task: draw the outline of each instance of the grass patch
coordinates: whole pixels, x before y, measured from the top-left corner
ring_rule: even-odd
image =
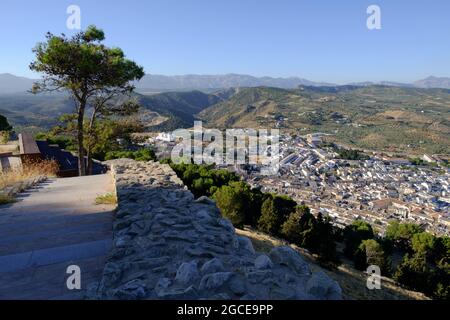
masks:
[[[4,205],[8,204],[13,203],[16,201],[13,197],[5,195],[0,195],[0,205]]]
[[[96,205],[108,204],[113,205],[117,204],[117,196],[113,193],[106,193],[108,194],[101,195],[96,197],[95,202]]]
[[[12,185],[16,183],[35,178],[41,176],[51,177],[55,177],[58,170],[58,165],[55,161],[51,160],[45,160],[29,163],[28,163],[22,167],[14,168],[9,170],[5,172],[0,173],[0,190],[1,190],[8,186]]]

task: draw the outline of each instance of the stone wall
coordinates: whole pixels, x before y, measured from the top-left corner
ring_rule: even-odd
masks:
[[[146,163],[123,159],[109,162],[115,180],[119,204],[114,223],[114,246],[108,258],[100,283],[91,285],[88,298],[97,299],[341,299],[341,288],[323,272],[312,273],[308,264],[298,253],[289,247],[278,247],[272,250],[269,255],[259,254],[255,251],[250,240],[236,235],[234,228],[228,220],[222,218],[218,209],[213,201],[205,197],[196,200],[169,166],[151,162]]]

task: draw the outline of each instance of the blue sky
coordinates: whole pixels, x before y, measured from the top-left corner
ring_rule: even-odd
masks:
[[[417,1],[411,0],[348,0],[344,1],[328,0],[166,0],[88,1],[74,0],[6,1],[0,2],[0,32],[1,46],[0,73],[7,72],[24,76],[35,76],[27,68],[33,57],[31,50],[37,41],[42,41],[46,32],[73,34],[66,27],[66,8],[71,4],[79,5],[82,13],[82,29],[93,23],[106,31],[107,45],[122,47],[128,57],[144,66],[146,73],[173,75],[178,74],[210,74],[241,73],[259,76],[300,76],[311,80],[344,83],[355,81],[379,81],[384,80],[410,82],[430,75],[441,76],[450,76],[450,1],[444,0]],[[381,7],[382,30],[368,30],[366,26],[366,9],[371,3]]]

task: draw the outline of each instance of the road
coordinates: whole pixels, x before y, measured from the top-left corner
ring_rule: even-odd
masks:
[[[0,299],[24,299],[28,300],[67,299],[82,299],[88,283],[95,281],[100,278],[106,255],[112,244],[112,225],[114,205],[95,205],[96,196],[114,191],[111,175],[104,175],[58,179],[52,179],[19,195],[15,203],[0,207]],[[67,278],[71,275],[66,273],[69,265],[79,265],[81,272],[81,290],[69,290],[66,284]]]

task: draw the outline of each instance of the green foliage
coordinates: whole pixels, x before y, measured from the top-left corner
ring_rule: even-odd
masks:
[[[373,239],[369,239],[367,240],[363,240],[355,252],[354,257],[354,263],[356,268],[360,270],[366,270],[368,266],[373,265],[380,267],[383,274],[385,275],[389,273],[390,271],[388,264],[387,258],[383,249],[380,243]]]
[[[106,153],[105,160],[110,160],[123,158],[127,158],[132,159],[138,161],[156,161],[156,157],[154,151],[151,149],[147,148],[143,148],[136,151],[111,151]]]
[[[315,220],[314,216],[310,212],[309,208],[305,206],[297,206],[296,211],[291,213],[288,218],[283,224],[281,229],[281,233],[286,240],[299,246],[306,247],[309,242],[310,231],[313,227]]]
[[[338,148],[336,152],[338,153],[338,158],[348,160],[366,160],[370,158],[359,150],[349,149]]]
[[[313,245],[312,252],[318,253],[319,261],[320,263],[326,266],[333,267],[340,262],[337,256],[336,247],[336,241],[334,229],[329,218],[323,218],[320,212],[317,217],[314,232],[317,235],[313,238],[317,241]]]
[[[273,128],[276,124],[276,116],[286,119],[282,125],[290,132],[298,132],[298,128],[305,128],[305,133],[320,132],[333,134],[328,139],[354,149],[383,150],[396,153],[437,154],[450,154],[448,134],[450,123],[447,119],[450,111],[450,91],[443,89],[432,89],[389,87],[381,86],[353,87],[344,86],[340,87],[302,87],[298,89],[288,90],[262,87],[258,88],[243,88],[228,99],[218,103],[202,111],[199,116],[211,127],[224,128],[228,126],[238,128],[263,126]],[[423,112],[423,101],[438,101],[433,107],[433,112]],[[432,126],[424,126],[424,123],[434,123],[440,125]],[[350,154],[347,158],[360,158]]]
[[[128,85],[129,81],[141,79],[144,74],[143,68],[138,66],[132,61],[125,59],[124,53],[118,48],[109,48],[101,43],[105,38],[103,31],[93,26],[89,26],[87,30],[67,39],[64,35],[58,36],[48,33],[46,42],[38,43],[33,50],[36,56],[36,60],[30,64],[31,70],[44,74],[44,80],[35,86],[35,91],[46,89],[63,88],[68,90],[79,96],[80,92],[91,96],[105,88],[121,87],[129,91],[132,88]]]
[[[8,122],[6,117],[1,115],[0,116],[0,131],[11,131],[12,129],[12,128]]]
[[[191,127],[196,117],[194,116],[209,106],[213,105],[221,100],[221,98],[214,94],[208,94],[198,91],[191,91],[189,92],[167,92],[151,95],[144,95],[139,97],[139,103],[144,107],[168,118],[167,120],[162,123],[150,127],[150,130],[159,132],[164,131],[172,131],[181,128],[187,128]]]
[[[344,232],[344,239],[345,247],[344,252],[348,257],[353,258],[356,250],[360,245],[363,240],[374,239],[374,233],[371,225],[361,220],[355,220],[352,224],[345,227]]]
[[[450,243],[450,237],[437,237],[427,232],[413,233],[410,240],[410,249],[413,253],[405,255],[402,262],[397,268],[394,277],[397,281],[409,288],[423,292],[428,295],[437,299],[441,299],[446,300],[450,299]]]
[[[426,163],[423,159],[417,158],[413,158],[409,159],[409,160],[412,165],[422,166],[426,164]]]
[[[320,214],[316,220],[307,206],[298,206],[294,200],[286,196],[262,193],[259,189],[251,189],[249,185],[239,180],[238,176],[226,170],[217,170],[210,166],[191,164],[173,164],[168,158],[160,162],[169,164],[196,197],[205,196],[212,196],[223,216],[227,218],[237,227],[248,225],[255,227],[267,233],[281,236],[290,241],[308,249],[318,254],[320,262],[328,265],[335,264],[338,260],[336,256],[336,247],[332,225],[328,219],[323,219]]]
[[[38,140],[44,140],[48,142],[49,144],[53,145],[57,145],[62,149],[72,151],[76,150],[76,142],[73,138],[68,136],[60,135],[55,134],[53,130],[50,130],[50,131],[46,133],[44,132],[40,132],[35,135],[35,139]]]
[[[86,175],[85,156],[86,152],[88,159],[88,170],[92,168],[91,163],[92,153],[97,141],[98,130],[96,126],[97,118],[110,115],[116,113],[121,114],[121,108],[117,108],[116,104],[110,102],[113,98],[130,94],[134,88],[132,81],[141,79],[144,75],[144,70],[134,62],[125,58],[123,51],[118,48],[110,48],[101,43],[105,38],[104,32],[94,26],[89,26],[87,30],[68,38],[64,35],[58,36],[48,33],[46,42],[38,43],[34,49],[35,59],[30,65],[30,69],[43,75],[42,80],[34,84],[31,92],[35,93],[62,90],[68,92],[76,103],[76,113],[72,120],[77,123],[72,130],[76,132],[79,174]],[[87,109],[91,110],[89,115],[90,119],[86,129],[85,118]]]
[[[95,204],[99,205],[104,204],[114,205],[117,204],[117,196],[113,193],[106,193],[108,194],[101,195],[96,197],[95,202]]]
[[[9,140],[10,136],[10,132],[8,131],[0,131],[0,144],[7,144]]]
[[[201,196],[212,196],[217,190],[223,186],[229,185],[231,182],[240,180],[237,175],[226,170],[216,170],[211,164],[210,166],[193,164],[174,164],[169,161],[169,163],[178,176],[194,195],[197,198]]]
[[[411,241],[414,234],[420,233],[424,230],[418,225],[413,223],[401,223],[396,220],[391,221],[386,229],[385,238],[393,243],[397,247],[404,250],[409,250],[411,245]]]
[[[407,253],[403,259],[402,263],[398,266],[396,271],[394,275],[395,280],[411,289],[420,291],[430,295],[430,290],[429,285],[430,275],[432,271],[427,263],[426,258],[421,255],[414,255],[411,257]]]
[[[7,120],[5,116],[0,115],[0,144],[5,144],[8,142],[10,134],[9,131],[13,130],[12,129]]]
[[[297,205],[295,201],[288,197],[283,195],[273,195],[267,198],[263,203],[261,209],[261,216],[258,221],[258,229],[269,234],[274,235],[279,235],[281,232],[281,227],[284,222],[295,209]]]
[[[311,214],[309,208],[306,206],[298,206],[295,212],[291,213],[288,218],[283,224],[280,232],[285,239],[299,246],[307,249],[314,253],[318,254],[319,262],[329,266],[335,265],[338,261],[336,253],[336,246],[333,229],[332,225],[328,219],[323,219],[322,215],[319,212],[317,219]]]
[[[433,253],[433,251],[436,245],[436,237],[431,234],[427,232],[423,232],[421,233],[415,233],[412,238],[411,243],[412,250],[416,253],[422,255],[426,257],[431,257]]]
[[[246,220],[246,216],[249,212],[249,205],[251,201],[251,191],[249,187],[246,183],[242,182],[232,182],[228,185],[225,185],[220,188],[214,193],[213,198],[215,201],[223,216],[230,220],[235,227],[242,228]]]

